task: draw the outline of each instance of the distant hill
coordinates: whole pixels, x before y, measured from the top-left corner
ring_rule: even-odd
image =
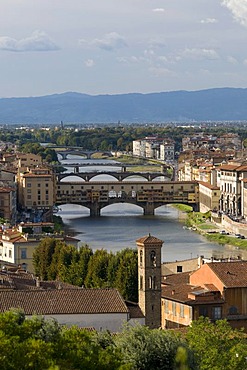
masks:
[[[119,121],[122,123],[145,123],[199,121],[230,121],[247,120],[247,89],[237,88],[216,88],[207,90],[193,91],[180,91],[153,93],[145,94],[135,93],[112,95],[98,95],[94,96],[71,92],[38,97],[14,98],[4,98],[0,99],[0,123],[36,124],[51,123],[58,123],[62,121],[65,123],[116,123]]]

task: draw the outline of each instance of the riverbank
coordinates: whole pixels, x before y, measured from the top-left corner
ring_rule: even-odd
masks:
[[[193,212],[190,206],[179,204],[175,204],[174,207],[180,210],[185,216],[185,223],[186,227],[193,231],[195,231],[200,234],[204,236],[208,241],[222,245],[228,245],[240,249],[247,250],[247,240],[243,236],[243,240],[239,235],[237,235],[223,231],[218,227],[221,225],[217,225],[211,221],[211,214],[212,213],[208,212],[204,214],[199,212]]]

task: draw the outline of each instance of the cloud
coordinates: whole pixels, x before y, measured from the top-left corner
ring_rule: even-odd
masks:
[[[202,24],[211,24],[216,23],[219,21],[217,19],[213,18],[205,18],[207,19],[203,19],[199,22]]]
[[[228,55],[227,60],[230,64],[234,64],[234,65],[238,64],[238,60],[235,58],[231,56],[229,56]]]
[[[170,76],[175,77],[176,75],[176,73],[168,69],[160,67],[150,67],[149,69],[150,73],[156,77],[166,76]]]
[[[86,44],[89,46],[93,46],[108,51],[113,51],[120,48],[127,47],[127,44],[125,40],[122,36],[115,32],[110,32],[112,33],[105,34],[103,38],[99,39],[97,38],[91,41],[87,41],[83,39],[79,40],[79,44],[81,45]]]
[[[38,30],[33,32],[33,34],[29,37],[22,39],[19,40],[12,38],[6,36],[0,37],[0,50],[13,51],[13,52],[40,51],[54,51],[59,50],[59,47],[50,39],[46,33]]]
[[[194,59],[199,60],[203,59],[214,60],[219,59],[219,56],[216,51],[212,49],[198,48],[187,48],[180,54],[184,57],[190,59]]]
[[[151,10],[154,12],[159,13],[164,13],[165,11],[165,9],[163,8],[156,8]]]
[[[222,5],[228,8],[232,13],[234,18],[241,24],[245,26],[247,26],[247,0],[221,0]]]
[[[92,59],[88,59],[84,61],[84,65],[89,68],[93,67],[95,64],[94,60]]]

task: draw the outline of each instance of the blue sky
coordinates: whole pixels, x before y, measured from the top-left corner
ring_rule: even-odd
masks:
[[[182,90],[197,90],[218,87],[247,87],[247,0],[60,0],[0,0],[0,97],[36,96],[73,91],[96,95],[135,92],[147,93],[152,92]]]

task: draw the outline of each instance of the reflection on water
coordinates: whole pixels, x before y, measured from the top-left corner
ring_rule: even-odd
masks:
[[[209,242],[203,237],[192,231],[183,229],[183,223],[179,221],[179,211],[169,206],[162,206],[155,211],[155,216],[143,216],[143,211],[140,207],[129,204],[122,203],[109,206],[101,210],[101,216],[97,218],[93,218],[89,217],[89,210],[85,207],[73,205],[66,205],[62,206],[58,214],[62,217],[66,227],[75,232],[77,237],[83,243],[87,243],[93,250],[103,248],[115,252],[127,247],[136,248],[135,240],[150,233],[156,237],[164,241],[162,252],[162,261],[172,261],[193,258],[202,255],[208,258],[212,256],[219,258],[223,257],[227,258],[241,256],[247,258],[245,251],[234,249]],[[82,163],[95,163],[95,160],[78,159],[75,155],[72,159],[68,159],[67,161]],[[101,170],[106,169],[102,165]],[[87,166],[83,170],[88,171]],[[82,180],[75,176],[78,181]],[[65,161],[60,161],[65,165]]]
[[[136,248],[135,240],[150,233],[164,241],[162,252],[162,260],[167,261],[182,260],[203,255],[208,258],[214,256],[219,258],[224,257],[236,257],[243,254],[241,250],[234,250],[220,245],[208,242],[205,238],[192,231],[183,229],[183,223],[178,221],[178,211],[172,207],[166,206],[161,207],[157,210],[155,216],[143,216],[143,210],[137,206],[126,204],[117,204],[104,208],[101,212],[101,217],[95,218],[89,217],[89,210],[81,206],[69,205],[62,206],[58,214],[62,217],[65,224],[70,230],[76,232],[76,236],[82,243],[86,243],[94,250],[103,248],[115,252],[127,247]]]

